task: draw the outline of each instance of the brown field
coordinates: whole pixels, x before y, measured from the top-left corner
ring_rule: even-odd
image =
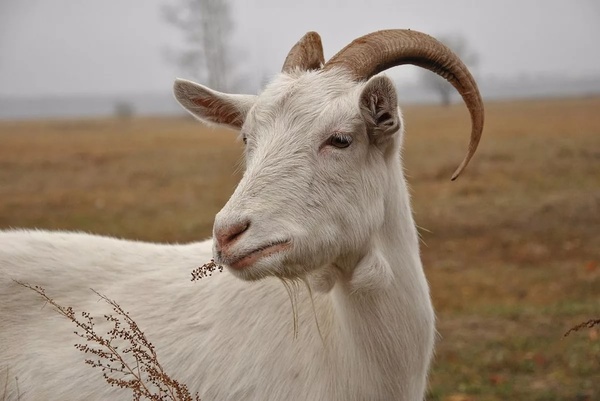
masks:
[[[600,318],[600,98],[489,103],[483,142],[471,165],[456,183],[448,179],[465,153],[470,123],[463,105],[446,108],[427,106],[403,108],[408,132],[405,148],[406,169],[412,187],[414,208],[423,239],[423,257],[438,314],[440,335],[428,399],[452,401],[549,400],[600,400],[600,329],[585,329],[562,339],[563,333],[570,327],[589,318]],[[240,176],[241,145],[230,132],[209,130],[188,119],[149,119],[0,123],[0,228],[29,227],[76,230],[155,241],[191,241],[209,237],[214,215],[227,200]]]

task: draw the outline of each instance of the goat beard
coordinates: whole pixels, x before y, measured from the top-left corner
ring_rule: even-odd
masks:
[[[299,302],[298,301],[300,293],[300,288],[303,283],[306,288],[311,302],[312,311],[318,333],[324,345],[325,343],[319,323],[314,301],[313,292],[307,277],[299,277],[297,276],[293,278],[278,277],[289,296],[292,314],[293,328],[293,338],[297,339],[299,330],[298,307]]]

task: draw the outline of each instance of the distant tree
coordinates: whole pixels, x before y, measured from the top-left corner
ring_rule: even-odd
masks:
[[[469,47],[466,38],[460,35],[446,35],[436,38],[439,40],[455,52],[470,69],[476,66],[479,60],[478,54]],[[427,70],[420,70],[421,80],[425,86],[434,91],[438,94],[442,105],[446,106],[450,104],[452,96],[455,92],[455,88],[443,78]]]
[[[127,101],[120,100],[114,103],[114,114],[117,118],[125,120],[131,119],[135,115],[135,111],[134,107],[132,103]]]
[[[231,16],[231,9],[229,0],[173,0],[177,3],[163,5],[163,15],[168,22],[182,31],[185,45],[182,49],[171,49],[168,54],[186,73],[191,78],[199,81],[214,89],[221,91],[234,91],[239,83],[233,70],[233,63],[230,40],[234,25]]]

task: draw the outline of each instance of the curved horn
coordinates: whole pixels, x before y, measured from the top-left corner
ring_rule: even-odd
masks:
[[[324,65],[324,57],[321,39],[318,33],[312,31],[305,34],[291,49],[286,58],[281,72],[290,72],[293,70],[298,68],[305,71],[308,70],[318,70]]]
[[[454,181],[467,165],[475,152],[481,137],[484,121],[484,109],[482,99],[475,80],[459,57],[443,44],[429,35],[417,31],[407,30],[385,30],[372,33],[356,39],[331,58],[324,66],[324,70],[329,70],[333,68],[342,68],[348,71],[356,81],[367,80],[372,76],[392,67],[404,64],[411,64],[425,68],[441,76],[451,83],[460,94],[470,112],[472,128],[467,155],[451,177]]]

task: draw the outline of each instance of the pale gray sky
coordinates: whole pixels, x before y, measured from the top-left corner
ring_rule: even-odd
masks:
[[[321,33],[327,58],[356,37],[375,30],[390,28],[410,28],[436,35],[454,33],[465,35],[473,49],[480,54],[480,62],[476,71],[480,76],[505,78],[518,76],[561,75],[575,76],[600,74],[600,0],[379,0],[311,0],[295,1],[273,0],[234,0],[235,46],[245,49],[240,60],[246,67],[250,78],[258,81],[261,76],[278,71],[289,48],[309,29]],[[182,75],[175,66],[165,61],[164,50],[168,45],[177,45],[180,33],[162,20],[160,5],[178,0],[0,0],[0,96],[42,96],[95,93],[104,94],[169,92],[174,76]],[[407,81],[415,78],[414,69],[403,67],[400,79]]]

